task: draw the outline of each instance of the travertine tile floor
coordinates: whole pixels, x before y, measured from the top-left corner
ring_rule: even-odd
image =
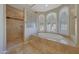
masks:
[[[23,43],[22,43],[19,45],[13,48],[9,49],[8,50],[7,54],[69,54],[67,53],[71,54],[75,53],[73,54],[77,53],[78,55],[79,51],[79,48],[78,47],[74,47],[62,44],[52,41],[43,39],[40,38],[35,36],[31,36],[27,42]]]

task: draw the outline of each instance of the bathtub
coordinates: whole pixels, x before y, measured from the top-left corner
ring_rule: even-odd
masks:
[[[49,40],[58,42],[59,43],[66,44],[67,45],[74,46],[74,43],[70,40],[58,34],[48,33],[38,33],[38,37]]]

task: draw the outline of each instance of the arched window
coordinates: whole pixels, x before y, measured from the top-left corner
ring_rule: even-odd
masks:
[[[40,16],[39,14],[38,25],[38,31],[40,32],[44,32],[45,30],[45,16],[41,14]]]
[[[52,12],[53,13],[49,13],[47,16],[46,21],[46,27],[47,25],[46,29],[47,27],[47,32],[56,32],[57,30],[57,17],[56,13]]]
[[[69,26],[68,28],[69,24],[69,11],[68,7],[65,7],[61,9],[59,13],[59,31],[62,35],[63,34],[67,35],[69,32]]]

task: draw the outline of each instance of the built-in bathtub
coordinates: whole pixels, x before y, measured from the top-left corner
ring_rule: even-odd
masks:
[[[58,34],[48,33],[38,33],[38,36],[41,38],[49,40],[58,42],[64,44],[74,46],[73,41],[68,39],[63,36]]]

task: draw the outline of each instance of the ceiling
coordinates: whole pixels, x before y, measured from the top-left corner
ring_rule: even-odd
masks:
[[[60,6],[59,4],[38,4],[32,7],[33,12],[34,11],[41,12],[45,12],[52,9],[56,8]]]
[[[9,4],[12,6],[19,9],[23,10],[25,8],[30,7],[33,11],[40,12],[46,12],[47,11],[58,7],[62,5],[60,4]]]

